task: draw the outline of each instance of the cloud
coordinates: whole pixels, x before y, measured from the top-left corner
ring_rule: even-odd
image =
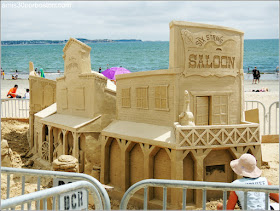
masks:
[[[153,1],[91,1],[84,1],[74,2],[70,2],[51,2],[60,4],[70,4],[72,8],[21,8],[3,7],[4,3],[1,2],[2,9],[1,20],[1,40],[8,40],[37,39],[69,39],[69,37],[81,37],[91,39],[120,39],[124,38],[128,39],[157,40],[169,40],[169,22],[173,20],[179,20],[219,25],[235,28],[245,32],[245,38],[255,39],[258,38],[279,38],[279,2],[275,1],[215,1]],[[30,6],[37,3],[43,5],[50,2],[20,2]]]

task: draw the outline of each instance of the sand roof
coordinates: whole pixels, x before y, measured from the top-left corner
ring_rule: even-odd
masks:
[[[101,117],[101,115],[95,118],[89,118],[77,116],[61,114],[59,114],[57,113],[42,119],[42,123],[53,126],[70,130],[76,130],[89,124],[95,121]]]
[[[175,144],[175,136],[174,131],[172,127],[154,125],[150,124],[143,123],[139,123],[127,121],[114,120],[116,121],[112,122],[109,126],[102,130],[102,134],[105,135],[114,134],[113,138],[114,137],[128,140],[132,140],[136,141],[138,140],[142,142],[151,141],[158,141],[163,142],[167,144],[167,146],[171,144]],[[162,142],[161,145],[163,144]]]
[[[57,106],[55,102],[54,104],[53,104],[42,110],[36,113],[35,116],[37,116],[43,118],[47,117],[57,112]]]

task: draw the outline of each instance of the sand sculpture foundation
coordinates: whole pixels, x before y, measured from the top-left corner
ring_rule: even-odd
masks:
[[[91,71],[90,62],[90,47],[72,38],[68,42],[64,49],[65,72],[63,77],[57,79],[53,86],[52,96],[56,96],[55,100],[45,102],[45,93],[40,93],[33,83],[46,84],[46,79],[41,79],[31,76],[31,89],[30,112],[33,116],[30,145],[49,163],[62,154],[75,156],[79,163],[79,171],[98,177],[103,184],[107,184],[115,188],[110,193],[112,198],[120,199],[128,188],[138,181],[149,178],[225,182],[232,182],[236,177],[229,165],[230,161],[239,157],[244,153],[251,153],[256,157],[259,167],[261,163],[261,153],[259,133],[259,124],[245,121],[243,109],[243,32],[231,28],[186,22],[172,21],[170,25],[170,39],[169,68],[164,70],[157,70],[118,75],[116,84],[117,92],[105,77],[98,73]],[[148,192],[149,208],[161,208],[162,189],[156,188],[150,188]],[[174,208],[181,207],[182,190],[170,189],[168,193],[169,207]],[[202,191],[187,190],[187,206],[201,206]],[[143,191],[139,191],[132,201],[142,205]],[[210,190],[207,194],[208,199],[221,197],[221,193]],[[40,103],[36,104],[34,99],[39,93],[42,95]]]

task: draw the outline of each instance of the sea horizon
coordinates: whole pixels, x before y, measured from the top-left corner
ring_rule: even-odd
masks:
[[[111,40],[117,42],[119,41],[116,40],[136,40],[137,43],[139,41],[144,42],[169,42],[169,40],[150,40],[134,39],[135,38],[127,39],[116,39],[102,38],[98,39],[82,38],[74,38],[77,39],[96,40]],[[70,36],[68,40],[66,39],[25,39],[15,40],[17,39],[11,40],[1,40],[1,42],[12,41],[66,41],[64,40],[68,41],[70,38]],[[244,41],[247,40],[279,40],[279,38],[246,38],[248,39],[244,39]],[[32,44],[26,44],[29,45],[34,45]],[[123,41],[121,41],[118,42],[122,42]],[[132,41],[131,41],[129,42],[134,42]],[[16,44],[15,44],[13,45],[18,45]]]
[[[137,72],[151,70],[168,69],[169,65],[169,41],[130,41],[126,42],[99,42],[86,44],[91,47],[91,66],[93,71],[98,71],[100,66],[103,71],[109,67],[116,67],[120,66],[124,67],[132,72]],[[3,45],[1,53],[1,64],[6,74],[11,75],[17,70],[22,75],[28,75],[29,71],[29,61],[33,62],[35,68],[43,68],[45,73],[57,73],[57,71],[64,72],[64,61],[62,57],[65,43],[57,44],[36,44],[14,45]],[[245,73],[252,70],[256,65],[261,73],[276,73],[276,68],[279,64],[279,39],[244,39],[244,47],[243,68]]]

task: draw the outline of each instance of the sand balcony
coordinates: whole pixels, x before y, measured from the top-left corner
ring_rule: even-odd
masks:
[[[213,148],[236,147],[252,145],[260,145],[260,133],[259,124],[255,123],[247,122],[241,122],[241,124],[231,125],[216,125],[194,126],[182,126],[178,123],[174,123],[176,140],[177,148],[184,149],[202,149]]]

